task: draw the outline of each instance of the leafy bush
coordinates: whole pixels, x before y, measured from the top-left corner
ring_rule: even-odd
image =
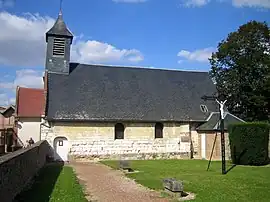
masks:
[[[251,123],[246,123],[234,124],[229,126],[229,136],[232,162],[235,164],[246,165],[264,165],[268,164],[269,160],[268,153],[268,145],[269,139],[270,125],[266,123],[258,122],[249,122]]]

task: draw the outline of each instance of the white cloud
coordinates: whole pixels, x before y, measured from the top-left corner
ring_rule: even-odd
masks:
[[[3,89],[13,89],[14,87],[14,83],[12,82],[1,82],[0,84],[0,88]]]
[[[232,4],[236,7],[250,7],[265,8],[270,8],[270,0],[232,0]]]
[[[14,85],[17,86],[25,87],[36,88],[43,88],[43,77],[42,72],[35,71],[31,69],[22,69],[24,70],[20,70],[16,71],[16,78],[14,81]]]
[[[3,89],[16,89],[17,86],[35,88],[43,88],[43,83],[42,72],[40,72],[30,69],[24,69],[16,71],[16,77],[13,82],[1,82],[0,84],[0,88]]]
[[[16,76],[13,82],[0,82],[0,89],[4,92],[0,94],[0,105],[4,105],[4,106],[8,105],[13,104],[15,103],[15,99],[14,97],[16,90],[16,88],[17,86],[34,88],[43,88],[43,80],[42,75],[43,77],[43,72],[30,69],[24,69],[16,71]]]
[[[239,7],[237,8],[246,7],[252,7],[261,8],[265,8],[269,9],[270,7],[270,0],[215,0],[216,1],[221,3],[224,2],[231,2],[234,7]],[[183,6],[184,5],[186,7],[201,7],[206,5],[212,1],[214,0],[212,0],[181,0]]]
[[[72,55],[71,60],[74,61],[79,61],[83,63],[91,63],[98,62],[96,63],[109,62],[114,62],[121,61],[125,60],[131,62],[138,62],[143,60],[144,59],[142,54],[138,50],[134,49],[117,49],[116,47],[109,44],[96,41],[92,40],[84,41],[79,40],[72,48]]]
[[[9,98],[7,94],[3,93],[1,93],[0,96],[0,106],[7,106],[11,104],[14,104],[15,102],[15,98]]]
[[[16,100],[16,98],[10,98],[9,101],[10,104],[15,104]]]
[[[215,49],[211,47],[208,47],[210,48],[200,49],[193,51],[182,50],[176,55],[179,57],[181,57],[181,60],[178,61],[178,63],[182,63],[184,59],[192,61],[203,62],[208,62],[208,60],[211,56]]]
[[[149,0],[112,0],[113,2],[120,3],[142,3],[147,1]]]
[[[178,60],[178,64],[182,64],[183,62],[183,60]]]
[[[205,5],[209,3],[211,1],[209,0],[182,0],[182,4],[187,7],[200,7]]]
[[[0,105],[3,106],[8,105],[8,96],[5,94],[0,94]]]
[[[41,17],[38,15],[25,14],[22,16],[18,16],[5,12],[0,12],[0,25],[1,29],[0,36],[0,64],[15,66],[33,66],[44,65],[45,49],[45,32],[53,25],[54,21],[51,17]]]
[[[45,35],[46,31],[52,26],[55,20],[53,18],[46,16],[41,16],[38,14],[30,14],[28,13],[21,16],[17,16],[6,12],[0,12],[0,25],[1,29],[0,36],[0,64],[14,66],[27,67],[44,66],[45,62],[45,52],[46,48]],[[73,61],[80,62],[137,62],[143,60],[143,55],[137,49],[120,49],[112,45],[106,43],[90,40],[84,41],[80,36],[75,38],[72,49],[72,56]]]

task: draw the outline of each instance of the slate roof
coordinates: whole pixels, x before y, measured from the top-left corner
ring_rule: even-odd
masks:
[[[67,27],[63,19],[63,17],[62,12],[60,12],[56,21],[52,28],[46,33],[46,42],[48,42],[48,36],[50,35],[65,36],[71,38],[73,38],[73,35]]]
[[[12,117],[12,115],[15,111],[15,106],[11,104],[12,105],[10,105],[7,107],[0,107],[0,112],[5,118],[9,118],[11,115]]]
[[[220,119],[219,121],[220,116],[219,112],[213,112],[209,117],[207,122],[201,125],[196,129],[199,131],[216,131],[220,130]],[[228,126],[231,124],[233,124],[241,122],[245,122],[245,121],[233,115],[228,112],[225,112],[224,121],[224,129],[227,130],[228,130]]]
[[[20,117],[41,117],[44,113],[45,100],[44,93],[44,89],[40,89],[28,88],[20,87],[18,88],[17,99],[17,116]]]
[[[187,121],[203,121],[209,116],[211,111],[217,111],[217,106],[215,102],[202,100],[201,97],[206,94],[211,96],[217,91],[207,72],[195,72],[137,68],[79,64],[75,63],[70,63],[71,70],[69,75],[64,75],[52,73],[48,73],[47,116],[47,120],[63,120],[68,121],[73,120],[96,121],[116,121],[120,120],[129,121]],[[205,113],[201,111],[200,104],[205,104],[210,112]]]

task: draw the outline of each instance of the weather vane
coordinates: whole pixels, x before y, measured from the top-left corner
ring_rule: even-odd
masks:
[[[62,8],[63,0],[60,0],[60,14],[62,14]]]

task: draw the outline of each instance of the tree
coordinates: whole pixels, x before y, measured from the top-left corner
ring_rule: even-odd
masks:
[[[269,120],[270,116],[270,30],[266,22],[251,21],[240,26],[238,30],[229,34],[227,38],[219,43],[218,46],[217,52],[213,53],[209,60],[211,65],[210,75],[216,83],[218,94],[221,99],[227,99],[227,107],[230,112],[248,121],[260,121]]]

